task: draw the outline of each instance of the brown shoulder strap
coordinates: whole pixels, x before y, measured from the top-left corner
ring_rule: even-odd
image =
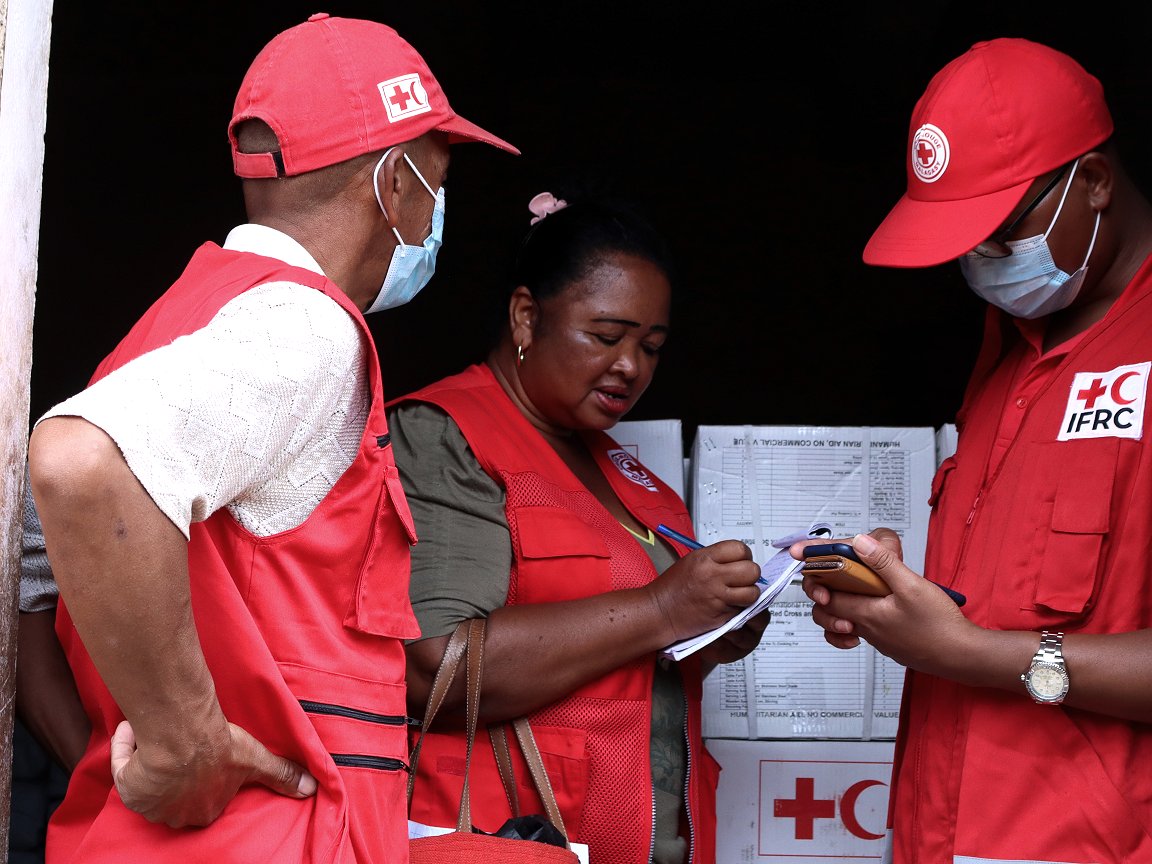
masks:
[[[456,831],[471,832],[469,778],[470,761],[477,727],[483,659],[483,649],[486,621],[482,617],[460,622],[450,639],[433,682],[420,734],[410,757],[410,774],[408,786],[409,806],[411,801],[419,752],[423,739],[455,676],[462,656],[466,661],[467,690],[466,695],[466,758],[461,800]],[[567,839],[567,832],[528,719],[521,717],[511,722],[519,745],[526,759],[535,788],[544,805],[547,817]],[[507,739],[504,728],[507,724],[493,724],[489,730],[506,794],[514,815],[520,815]]]
[[[422,723],[420,735],[409,756],[409,775],[407,794],[410,805],[419,755],[424,736],[428,730],[454,678],[461,659],[464,655],[468,639],[467,621],[460,623],[450,638],[432,684]]]

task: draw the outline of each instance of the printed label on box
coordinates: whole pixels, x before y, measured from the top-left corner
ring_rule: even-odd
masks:
[[[721,864],[747,864],[751,862],[799,864],[836,864],[880,860],[884,851],[893,747],[892,742],[708,741],[707,746],[723,767],[718,790],[717,861]]]

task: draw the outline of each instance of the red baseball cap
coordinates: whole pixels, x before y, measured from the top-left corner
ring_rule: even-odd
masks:
[[[236,175],[248,178],[291,176],[326,167],[360,155],[385,149],[436,129],[448,133],[450,143],[480,141],[518,155],[520,150],[455,113],[422,56],[392,28],[373,21],[334,17],[320,13],[274,37],[253,60],[238,91],[228,131]],[[275,132],[281,148],[278,153],[239,153],[235,126],[248,119],[261,119]]]
[[[1100,82],[1072,58],[1044,45],[1021,38],[1001,38],[977,43],[938,72],[914,108],[909,129],[907,191],[874,232],[862,253],[865,264],[895,267],[928,267],[958,258],[989,237],[1014,209],[1034,179],[1071,161],[1105,141],[1113,132],[1113,123]]]

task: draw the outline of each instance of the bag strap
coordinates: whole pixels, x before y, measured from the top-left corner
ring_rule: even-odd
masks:
[[[482,678],[482,662],[483,646],[486,621],[482,618],[468,619],[468,641],[466,651],[466,743],[466,753],[463,784],[457,828],[458,831],[471,832],[472,828],[470,813],[470,789],[469,785],[470,765],[478,719],[480,690]]]
[[[512,722],[516,736],[526,760],[538,794],[544,805],[547,817],[567,840],[568,833],[564,824],[559,806],[556,801],[554,791],[548,777],[527,717],[520,717]]]
[[[466,749],[464,777],[456,831],[471,832],[469,778],[471,757],[478,722],[480,689],[482,678],[483,648],[487,620],[481,617],[460,622],[449,641],[433,681],[419,737],[410,754],[410,773],[408,785],[408,801],[410,807],[421,743],[454,680],[462,657],[466,662]],[[548,818],[567,840],[568,835],[528,719],[520,716],[511,722],[537,792],[543,804]],[[505,791],[514,816],[519,816],[519,804],[505,730],[506,724],[490,724],[489,731]]]
[[[424,736],[440,706],[455,676],[460,660],[464,655],[468,637],[467,622],[461,622],[450,638],[433,681],[422,723],[420,735],[409,756],[409,776],[407,793],[408,801],[411,801],[418,760]]]
[[[501,723],[488,725],[488,731],[497,765],[506,794],[511,812],[514,817],[518,817],[522,815],[506,732],[506,724]]]
[[[409,757],[408,804],[410,809],[420,749],[424,738],[458,671],[460,661],[463,656],[466,662],[466,753],[464,775],[456,830],[468,833],[472,830],[470,814],[469,770],[477,723],[485,625],[485,619],[479,618],[461,621],[450,638],[433,681],[421,727],[421,731]]]

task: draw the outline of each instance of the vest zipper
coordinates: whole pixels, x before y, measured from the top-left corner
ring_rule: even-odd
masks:
[[[970,526],[976,514],[976,510],[978,506],[983,493],[983,487],[978,492],[973,502],[965,523],[966,526]]]
[[[298,700],[305,713],[342,717],[374,724],[391,726],[408,725],[412,724],[412,719],[402,715],[385,715],[364,711],[343,706],[306,700]],[[410,773],[409,765],[399,758],[356,754],[329,753],[336,765],[344,767],[356,767],[390,771],[403,771]]]
[[[651,821],[650,844],[650,852],[648,860],[648,864],[653,864],[655,852],[656,828],[656,812],[657,806],[655,785],[653,784],[651,791]]]
[[[385,715],[369,712],[328,703],[322,703],[309,700],[299,700],[301,706],[306,713],[337,716],[383,725],[410,725],[410,718],[402,715]]]
[[[411,774],[408,764],[397,758],[372,756],[357,754],[343,754],[331,753],[329,754],[337,765],[344,767],[356,767],[395,771],[402,770]]]
[[[689,708],[685,694],[685,707],[684,734],[686,761],[685,768],[684,793],[684,803],[686,818],[689,829],[689,843],[686,864],[691,864],[694,860],[695,834],[695,827],[690,799],[691,778],[693,767],[693,757],[689,729]]]

